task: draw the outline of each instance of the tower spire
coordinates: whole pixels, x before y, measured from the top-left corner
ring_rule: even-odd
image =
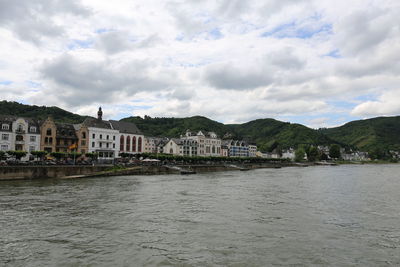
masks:
[[[102,116],[103,114],[102,109],[100,106],[97,114],[98,116],[98,120],[102,120]]]

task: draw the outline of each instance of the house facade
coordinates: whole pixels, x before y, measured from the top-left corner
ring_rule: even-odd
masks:
[[[196,132],[192,132],[189,130],[187,130],[185,135],[180,137],[183,139],[196,141],[196,142],[198,146],[197,153],[198,156],[216,156],[216,157],[221,155],[221,139],[219,139],[217,135],[213,132],[198,131],[196,134]]]
[[[41,136],[40,141],[40,150],[45,151],[49,153],[54,152],[61,152],[65,153],[76,152],[76,149],[71,149],[71,145],[76,145],[78,142],[78,138],[74,127],[72,124],[60,123],[56,123],[52,118],[48,118],[41,124],[40,129]]]
[[[12,116],[0,116],[0,150],[5,151],[13,150],[18,151],[26,151],[27,155],[21,159],[23,160],[28,160],[31,156],[30,152],[40,150],[40,130],[38,122],[32,119],[18,117]]]
[[[118,150],[119,148],[119,153],[130,153],[135,154],[144,152],[145,140],[144,136],[134,123],[117,121],[113,120],[109,120],[110,123],[113,129],[119,131],[118,137],[119,145]]]

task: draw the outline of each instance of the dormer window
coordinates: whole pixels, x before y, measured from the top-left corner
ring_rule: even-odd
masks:
[[[9,125],[7,124],[2,124],[2,130],[9,130]]]
[[[36,132],[36,127],[32,126],[30,128],[30,132]]]
[[[23,127],[20,123],[17,127],[17,131],[19,132],[23,132]]]

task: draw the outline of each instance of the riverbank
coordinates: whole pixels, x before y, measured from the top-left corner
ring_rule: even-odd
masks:
[[[130,175],[151,175],[174,174],[185,174],[230,171],[245,171],[253,169],[266,168],[278,168],[294,166],[310,166],[310,164],[285,162],[279,162],[275,163],[257,163],[235,164],[217,164],[167,165],[141,165],[126,167],[105,165],[87,166],[0,166],[0,180],[46,179],[52,178],[63,179],[68,179],[92,177]]]

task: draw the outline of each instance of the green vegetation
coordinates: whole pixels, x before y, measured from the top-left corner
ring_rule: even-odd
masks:
[[[340,146],[336,144],[334,144],[330,146],[329,151],[329,157],[333,159],[340,159],[341,157],[341,155]]]
[[[6,153],[4,151],[0,151],[0,160],[5,160],[6,158]]]
[[[135,123],[145,135],[150,136],[178,137],[188,129],[195,131],[203,130],[212,131],[227,139],[243,139],[256,143],[260,151],[265,152],[278,151],[291,147],[296,148],[302,144],[309,147],[313,145],[324,145],[337,144],[345,148],[355,148],[372,153],[376,159],[385,159],[390,154],[389,150],[395,150],[400,151],[400,117],[381,117],[372,119],[355,121],[346,124],[340,127],[325,129],[314,130],[302,125],[283,122],[272,119],[260,119],[241,124],[223,124],[201,116],[197,116],[185,118],[152,118],[146,115],[145,118],[137,117],[129,117],[121,120]],[[87,117],[75,114],[56,107],[35,106],[21,104],[16,102],[0,101],[0,114],[32,118],[43,120],[51,115],[57,122],[80,123]],[[324,155],[319,156],[323,159]]]
[[[306,154],[305,150],[303,146],[301,146],[297,148],[295,152],[295,160],[296,162],[300,162],[304,161],[304,158]]]
[[[7,151],[7,154],[12,157],[13,157],[17,160],[21,160],[21,158],[27,155],[27,152],[25,151]]]
[[[75,114],[64,110],[57,107],[51,107],[31,105],[26,105],[15,102],[8,101],[2,100],[4,101],[0,101],[0,114],[7,115],[22,116],[20,117],[32,118],[40,120],[44,120],[51,116],[55,121],[69,123],[79,123],[83,121],[86,117]]]
[[[135,123],[142,132],[148,136],[155,136],[178,137],[188,129],[192,131],[197,131],[202,130],[215,132],[220,136],[229,139],[242,139],[251,141],[256,143],[261,151],[270,152],[275,149],[281,150],[283,148],[296,147],[300,144],[317,145],[328,145],[335,142],[318,131],[306,127],[302,125],[286,123],[272,119],[261,119],[242,124],[231,124],[226,125],[209,119],[204,117],[198,116],[186,118],[152,118],[147,115],[144,119],[140,117],[130,117],[121,120]]]
[[[31,151],[30,153],[38,159],[43,160],[43,159],[47,154],[47,152],[45,151]]]
[[[51,156],[57,159],[58,160],[59,160],[63,159],[67,157],[67,154],[62,152],[52,152],[51,154],[50,152],[50,156]]]
[[[334,140],[361,149],[361,150],[371,152],[376,149],[381,149],[386,151],[391,150],[400,150],[400,116],[395,117],[380,117],[371,119],[354,121],[339,127],[327,129],[320,129],[319,131]]]

